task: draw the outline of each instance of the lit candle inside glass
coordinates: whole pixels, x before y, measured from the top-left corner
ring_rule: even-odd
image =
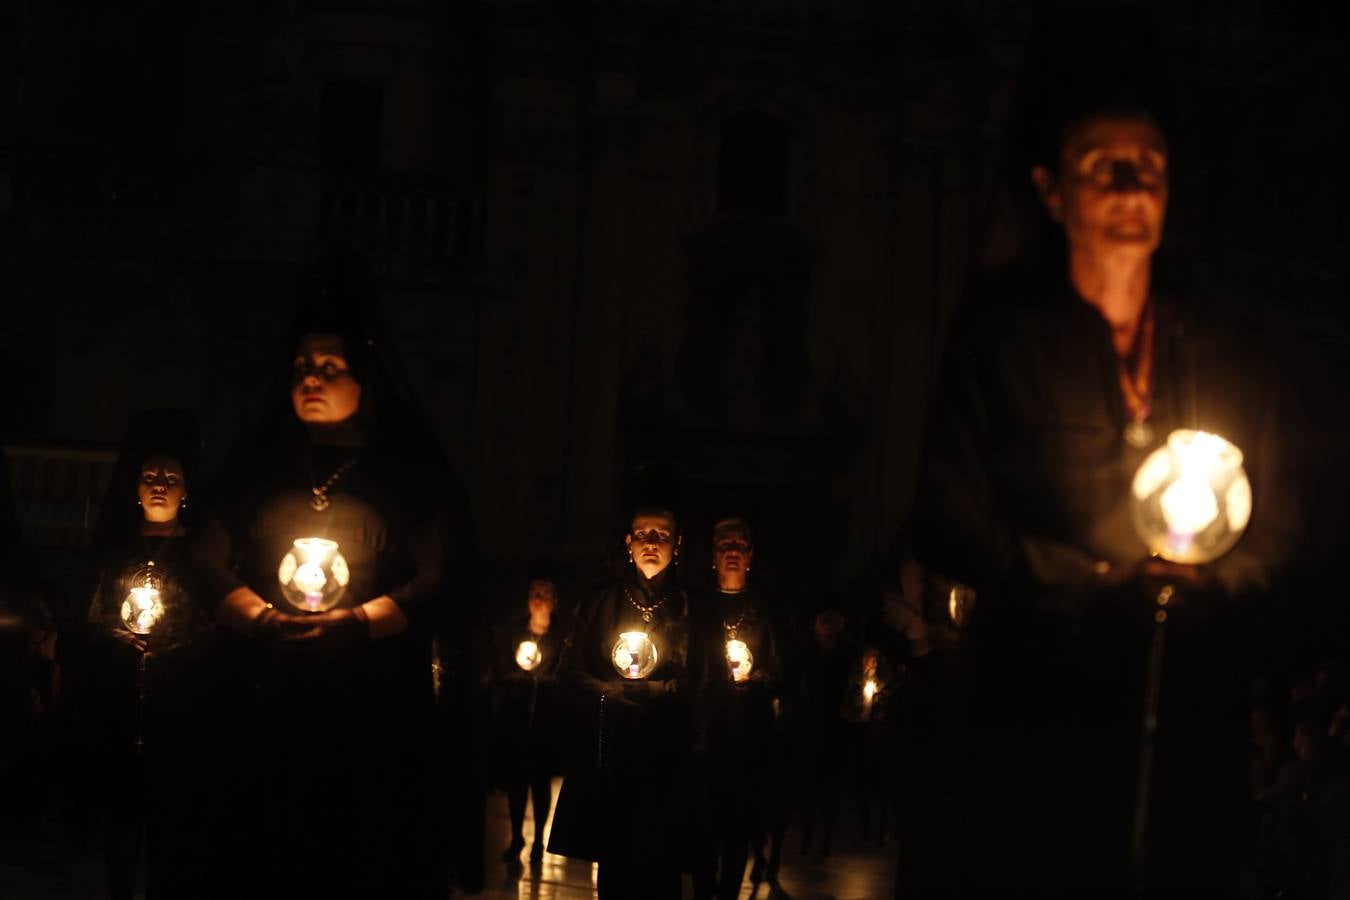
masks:
[[[120,612],[122,622],[130,632],[140,635],[149,634],[164,612],[160,591],[149,583],[142,586],[132,588],[123,602]]]
[[[1207,562],[1223,554],[1237,541],[1249,522],[1251,510],[1251,488],[1242,465],[1244,455],[1237,447],[1218,435],[1196,430],[1178,430],[1170,434],[1165,445],[1152,453],[1139,468],[1132,485],[1134,519],[1137,531],[1151,552],[1174,562],[1193,564]]]
[[[283,559],[278,570],[278,578],[287,600],[298,609],[308,612],[321,612],[332,608],[338,604],[350,579],[350,572],[345,559],[339,551],[339,544],[334,541],[315,537],[295,540],[292,549]]]
[[[741,683],[748,679],[753,669],[753,656],[745,642],[737,639],[731,639],[726,641],[726,654],[732,678],[735,683]]]
[[[658,662],[658,651],[646,632],[622,632],[612,651],[612,661],[616,669],[621,676],[628,679],[639,679],[647,677],[656,667]]]
[[[863,686],[863,720],[870,720],[874,700],[877,690],[877,682],[872,679],[868,679]]]
[[[532,671],[539,666],[542,656],[537,642],[530,640],[525,640],[519,644],[516,651],[515,660],[520,669],[528,672]]]

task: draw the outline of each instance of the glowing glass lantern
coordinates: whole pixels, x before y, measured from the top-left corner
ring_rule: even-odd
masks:
[[[968,622],[976,601],[976,591],[971,587],[961,584],[953,584],[948,591],[947,604],[947,611],[952,624],[959,628],[964,627]]]
[[[634,631],[621,633],[612,650],[612,661],[617,671],[622,677],[633,680],[646,678],[658,665],[658,651],[646,633]]]
[[[130,590],[121,606],[120,613],[121,621],[128,631],[138,635],[148,635],[163,615],[165,610],[160,590],[147,578],[145,583]]]
[[[1154,451],[1137,470],[1132,487],[1132,509],[1135,527],[1151,553],[1173,562],[1192,564],[1207,563],[1228,551],[1243,533],[1250,519],[1252,504],[1251,487],[1242,465],[1244,456],[1236,446],[1218,435],[1198,430],[1176,430],[1169,435],[1165,445]]]
[[[532,640],[524,640],[518,645],[515,656],[516,663],[523,671],[530,672],[537,668],[543,659],[538,643]]]
[[[753,655],[745,642],[734,638],[726,641],[726,654],[733,682],[742,683],[749,678],[753,670],[754,660]]]
[[[864,683],[862,694],[863,699],[862,716],[863,720],[870,720],[874,701],[878,689],[878,685],[876,679],[869,679]]]
[[[350,580],[350,573],[346,560],[339,551],[339,543],[330,540],[312,537],[295,540],[291,551],[283,558],[278,570],[278,579],[282,587],[284,596],[291,605],[306,612],[322,612],[332,609],[341,601]]]

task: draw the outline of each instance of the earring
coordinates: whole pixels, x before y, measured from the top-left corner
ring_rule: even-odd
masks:
[[[186,496],[180,500],[180,509],[186,509],[188,506],[188,502]]]
[[[630,563],[634,562],[634,558],[632,554],[631,549],[628,553],[628,559]]]

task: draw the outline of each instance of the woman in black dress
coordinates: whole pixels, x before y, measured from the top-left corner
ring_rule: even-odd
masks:
[[[89,578],[85,652],[77,653],[72,675],[85,736],[82,778],[99,814],[108,890],[113,899],[133,897],[143,842],[146,850],[147,892],[151,896],[189,895],[201,824],[202,779],[194,770],[202,749],[199,712],[208,701],[206,655],[209,623],[188,598],[183,544],[189,532],[189,471],[196,459],[196,425],[189,414],[164,411],[140,415],[132,422],[104,504]]]
[[[314,270],[306,280],[290,342],[290,406],[244,442],[222,478],[213,513],[196,551],[218,620],[241,638],[240,664],[251,691],[231,773],[239,802],[230,817],[227,868],[245,875],[244,891],[292,897],[371,896],[444,897],[448,886],[434,827],[431,757],[432,690],[429,633],[447,597],[455,521],[453,480],[429,432],[393,386],[383,349],[351,270],[331,264]]]
[[[764,595],[748,582],[755,547],[750,526],[741,518],[727,518],[716,523],[711,540],[717,587],[695,596],[695,637],[708,669],[698,705],[698,721],[706,748],[705,765],[711,805],[714,845],[699,874],[698,895],[733,900],[739,897],[751,844],[762,845],[765,834],[782,817],[776,814],[783,795],[781,752],[775,726],[775,702],[781,683],[778,628],[774,611]],[[775,844],[770,872],[759,859],[751,878],[756,889],[767,873],[772,888],[776,886],[778,851]]]
[[[667,508],[645,507],[635,511],[625,538],[630,563],[594,588],[581,606],[568,653],[559,671],[561,698],[577,739],[561,791],[549,845],[550,853],[598,861],[598,897],[676,900],[681,896],[681,873],[692,860],[693,803],[691,697],[692,672],[698,669],[689,659],[687,600],[672,565],[682,549],[676,517]]]
[[[532,800],[534,813],[534,838],[530,855],[531,863],[541,862],[544,854],[544,831],[551,807],[551,783],[556,764],[557,672],[564,640],[556,615],[557,598],[555,583],[548,578],[530,580],[526,614],[513,616],[497,630],[494,642],[494,667],[500,694],[497,735],[498,759],[503,767],[513,837],[502,858],[509,863],[518,862],[524,843],[523,829],[527,800]]]

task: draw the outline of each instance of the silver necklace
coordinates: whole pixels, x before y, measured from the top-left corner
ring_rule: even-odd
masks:
[[[664,602],[664,598],[658,597],[652,604],[645,606],[636,601],[626,585],[623,590],[629,603],[637,609],[640,613],[644,623],[652,623],[655,612]]]
[[[309,501],[312,508],[316,511],[321,512],[329,508],[330,502],[327,493],[338,481],[342,476],[356,464],[357,459],[353,458],[339,466],[322,485],[311,488],[313,495]]]

